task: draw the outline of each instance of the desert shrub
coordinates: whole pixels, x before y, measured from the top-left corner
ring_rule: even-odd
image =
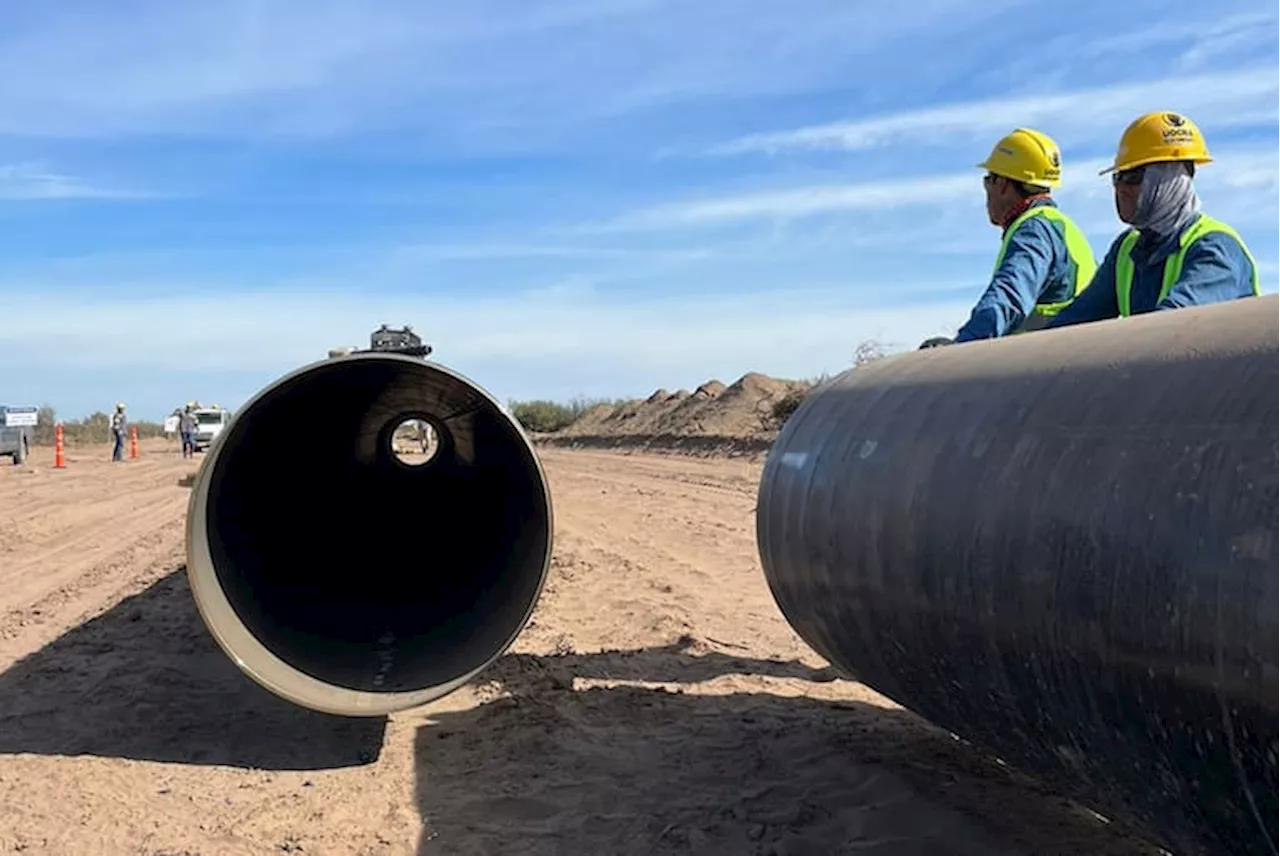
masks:
[[[785,423],[795,412],[807,396],[816,388],[830,379],[828,375],[824,374],[815,378],[807,379],[802,387],[795,388],[773,403],[772,413],[779,426]],[[858,344],[853,353],[850,367],[856,367],[870,363],[888,356],[891,352],[889,346],[877,340],[867,340]]]
[[[890,349],[886,344],[876,340],[868,340],[860,343],[854,350],[851,366],[856,367],[881,359],[889,355]]]
[[[110,428],[110,417],[106,412],[98,411],[82,419],[62,421],[65,442],[69,444],[81,444],[104,443],[111,441]],[[55,440],[55,426],[58,422],[55,408],[46,405],[39,408],[36,425],[33,432],[35,445],[52,445]],[[137,428],[138,437],[142,439],[163,436],[163,424],[144,420],[131,420],[129,424]]]
[[[772,414],[779,425],[784,424],[795,412],[813,387],[793,389],[772,404]]]
[[[532,400],[534,401],[512,402],[509,409],[512,414],[526,430],[537,433],[550,433],[564,429],[575,421],[581,415],[571,406],[547,400]]]
[[[577,397],[566,403],[547,400],[508,401],[508,409],[526,430],[535,433],[553,433],[569,427],[590,410],[602,404],[617,406],[622,400],[596,399]]]

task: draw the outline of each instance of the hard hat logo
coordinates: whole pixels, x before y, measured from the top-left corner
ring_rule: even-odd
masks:
[[[1161,137],[1166,144],[1189,144],[1194,143],[1196,135],[1192,127],[1188,127],[1187,119],[1176,113],[1166,113],[1163,118],[1167,126],[1162,132]]]

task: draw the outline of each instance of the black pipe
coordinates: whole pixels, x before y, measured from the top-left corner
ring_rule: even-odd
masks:
[[[1275,853],[1277,836],[1277,388],[1277,297],[1271,296],[902,354],[848,371],[809,396],[784,427],[766,462],[759,494],[756,531],[763,568],[781,611],[804,640],[841,670],[931,721],[1113,818],[1131,820],[1177,853]]]
[[[196,603],[213,636],[245,673],[273,692],[298,704],[338,715],[379,715],[423,704],[448,694],[481,672],[508,648],[529,619],[549,570],[554,520],[548,487],[535,451],[517,421],[481,388],[439,364],[401,355],[365,352],[314,363],[274,382],[238,411],[208,453],[193,488],[188,515],[188,570]],[[411,419],[432,426],[437,445],[433,455],[399,458],[392,447],[396,427]]]

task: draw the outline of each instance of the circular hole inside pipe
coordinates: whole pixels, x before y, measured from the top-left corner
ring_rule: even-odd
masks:
[[[439,437],[434,427],[429,422],[419,419],[406,419],[399,423],[391,435],[391,453],[402,464],[413,467],[423,466],[434,459],[440,447]]]

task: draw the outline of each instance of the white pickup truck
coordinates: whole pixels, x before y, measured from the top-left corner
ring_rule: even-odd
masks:
[[[216,407],[199,408],[193,411],[196,421],[196,430],[194,442],[196,451],[205,451],[231,420],[231,412],[215,406]]]
[[[0,456],[9,455],[16,466],[24,464],[28,456],[37,422],[38,407],[11,407],[0,404]]]

